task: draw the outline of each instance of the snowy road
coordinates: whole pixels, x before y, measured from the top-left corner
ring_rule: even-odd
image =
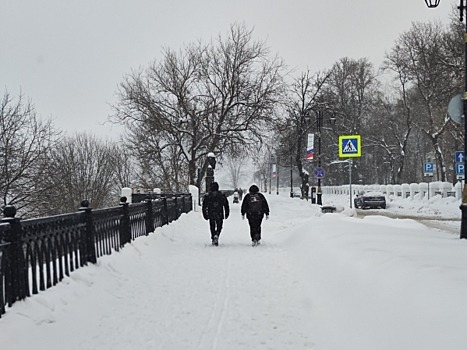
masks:
[[[250,247],[247,221],[241,221],[239,206],[232,206],[231,218],[226,220],[219,247],[211,247],[207,221],[203,220],[200,212],[191,212],[168,226],[157,229],[154,234],[138,239],[119,252],[100,259],[97,264],[77,270],[61,284],[15,305],[0,320],[0,345],[2,349],[15,350],[46,349],[51,350],[66,349],[81,350],[172,349],[229,350],[233,349],[400,350],[464,350],[467,346],[464,329],[467,322],[467,303],[464,298],[467,287],[467,243],[438,230],[431,230],[412,220],[395,220],[376,215],[361,219],[353,217],[347,212],[340,214],[321,214],[318,206],[297,199],[270,195],[271,219],[263,223],[263,245]]]
[[[415,212],[409,213],[409,214],[382,209],[372,210],[360,209],[356,209],[357,217],[359,218],[363,218],[367,216],[383,216],[395,219],[409,219],[414,220],[423,224],[428,227],[437,229],[445,231],[456,235],[460,234],[461,219],[453,217],[433,216],[420,215]]]

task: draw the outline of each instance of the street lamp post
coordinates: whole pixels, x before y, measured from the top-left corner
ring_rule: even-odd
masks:
[[[321,133],[323,118],[323,116],[325,108],[321,108],[319,105],[316,109],[312,108],[310,109],[315,113],[317,120],[316,118],[317,134],[318,141],[317,164],[317,168],[321,170],[321,157],[322,153],[321,151],[322,137]],[[322,205],[322,201],[321,176],[317,176],[317,185],[316,198],[316,202],[318,205]]]
[[[321,130],[322,114],[322,110],[318,110],[318,114],[317,112],[318,118],[317,122],[318,140],[318,168],[321,168]],[[321,180],[321,176],[318,177],[317,199],[317,205],[322,205],[322,199]]]
[[[321,169],[321,131],[323,122],[324,112],[333,111],[325,106],[318,104],[317,105],[306,109],[300,116],[300,120],[296,122],[296,134],[299,135],[296,140],[296,149],[298,153],[301,148],[302,138],[312,126],[316,125],[318,141],[318,149],[316,153],[317,163],[317,167]],[[322,205],[322,194],[321,183],[322,175],[317,176],[317,197],[316,204]],[[304,195],[304,188],[305,184],[308,184],[308,172],[305,179],[304,172],[302,169],[302,195]],[[290,182],[291,191],[290,196],[293,197],[292,160],[291,157]],[[316,122],[311,122],[312,118],[309,112],[313,111],[316,117]],[[335,122],[335,117],[330,117],[330,122]],[[312,203],[316,203],[314,202],[313,192],[312,193]]]
[[[291,155],[290,157],[290,197],[292,198],[294,197],[293,190],[293,167],[292,169],[293,163],[293,159]]]
[[[279,166],[279,156],[276,155],[276,195],[279,195],[279,173],[280,175]]]
[[[208,193],[209,192],[211,183],[214,182],[214,171],[216,163],[216,161],[214,153],[210,152],[207,157],[208,166],[207,170],[206,181],[206,193]]]
[[[269,155],[269,194],[271,194],[272,180],[272,161],[271,157],[273,156]]]
[[[198,205],[201,206],[201,185],[202,181],[201,176],[201,168],[198,168],[197,171],[197,177],[198,195]]]
[[[467,144],[466,140],[467,134],[467,122],[466,118],[467,114],[467,20],[466,23],[466,29],[464,35],[465,54],[464,61],[464,85],[463,104],[464,126],[464,154],[467,155]],[[460,208],[462,213],[461,226],[460,239],[467,239],[467,187],[464,181],[462,204],[461,203]],[[463,22],[464,18],[464,11],[467,11],[467,3],[465,3],[465,0],[460,0],[458,8],[460,13],[460,21]],[[438,6],[441,0],[425,0],[426,5],[430,8],[434,8]]]

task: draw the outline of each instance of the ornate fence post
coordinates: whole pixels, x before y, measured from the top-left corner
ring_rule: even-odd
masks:
[[[187,213],[188,211],[189,201],[191,197],[186,196],[188,195],[183,194],[182,196],[183,202],[183,213]]]
[[[169,223],[169,218],[168,209],[167,198],[168,197],[164,196],[161,198],[163,202],[162,209],[162,225],[165,225]]]
[[[127,198],[124,196],[120,198],[120,204],[122,208],[121,228],[120,233],[120,240],[121,246],[122,246],[127,243],[131,242],[131,228],[129,210],[129,203],[127,203]]]
[[[4,240],[10,244],[7,249],[7,253],[9,261],[9,267],[5,273],[6,301],[10,307],[15,301],[23,299],[30,295],[28,288],[28,281],[27,268],[22,247],[23,232],[19,218],[15,218],[16,212],[16,207],[9,205],[3,209],[4,217],[2,221],[10,224],[10,229],[4,237]]]
[[[183,195],[183,199],[184,203],[183,208],[184,213],[188,213],[192,210],[193,206],[192,197],[191,193],[187,194],[185,194]]]
[[[153,203],[151,198],[148,198],[146,201],[147,205],[146,222],[146,235],[154,231],[154,224],[153,207]]]
[[[92,215],[92,208],[88,206],[90,204],[88,200],[82,200],[79,210],[84,212],[85,218],[85,235],[84,240],[82,243],[82,247],[84,247],[84,258],[86,262],[96,263],[97,259],[95,243],[95,230]]]
[[[189,196],[185,194],[182,195],[183,203],[183,213],[188,213],[189,209],[188,210],[191,200],[191,196]]]
[[[193,194],[189,193],[189,203],[187,211],[187,213],[193,210],[193,200],[192,195]]]
[[[179,208],[180,217],[182,213],[185,213],[185,207],[186,203],[185,202],[185,195],[183,194],[182,193],[179,197],[178,201],[180,209]]]
[[[175,215],[174,216],[174,220],[177,220],[179,218],[180,214],[180,210],[179,195],[175,194],[173,198],[174,198],[174,211]]]

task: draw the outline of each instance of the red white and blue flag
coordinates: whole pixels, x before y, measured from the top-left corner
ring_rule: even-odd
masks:
[[[307,150],[306,155],[306,159],[309,160],[313,160],[314,158],[314,134],[308,134]]]

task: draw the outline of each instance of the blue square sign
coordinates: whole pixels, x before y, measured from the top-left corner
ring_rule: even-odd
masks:
[[[434,163],[430,162],[426,162],[425,164],[424,162],[424,176],[433,176],[434,170]]]

